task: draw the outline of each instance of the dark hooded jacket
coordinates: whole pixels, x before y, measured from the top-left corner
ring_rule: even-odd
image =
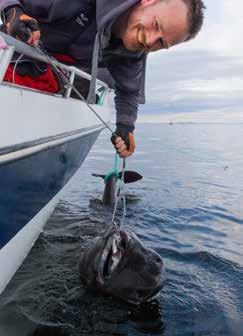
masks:
[[[27,14],[37,19],[40,25],[42,42],[49,51],[68,54],[76,60],[80,66],[92,72],[93,80],[90,85],[90,90],[88,99],[92,104],[94,96],[95,79],[97,75],[97,66],[107,68],[115,82],[115,101],[117,113],[117,122],[134,126],[137,116],[138,103],[144,103],[144,87],[146,56],[145,52],[132,52],[127,50],[120,39],[116,39],[112,36],[111,31],[112,25],[119,15],[124,12],[140,0],[73,0],[69,1],[65,0],[0,0],[0,11],[2,12],[6,8],[13,5],[20,5]]]

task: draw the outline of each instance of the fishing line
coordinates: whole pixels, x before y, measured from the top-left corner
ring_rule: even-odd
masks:
[[[125,157],[123,160],[123,164],[121,177],[116,195],[116,200],[112,217],[112,223],[115,227],[118,232],[122,225],[123,225],[126,214],[126,201],[124,191],[124,176],[125,172],[126,162]],[[48,62],[60,76],[63,80],[65,85],[73,89],[73,90],[77,95],[85,104],[96,116],[111,133],[113,137],[114,136],[117,137],[116,133],[112,131],[110,127],[98,114],[90,105],[83,96],[76,88],[75,86],[71,84],[67,76],[60,70],[56,64],[56,59],[53,57],[48,55],[46,51],[41,47],[38,45],[34,45],[34,49],[35,48],[43,55],[44,55],[47,60],[47,64]],[[123,201],[123,211],[122,218],[120,222],[119,228],[115,221],[118,205],[118,204],[121,198]],[[123,190],[123,196],[120,196],[120,195]],[[116,164],[117,164],[117,156],[115,160]]]
[[[83,96],[76,88],[73,84],[71,84],[68,78],[58,67],[59,66],[55,64],[56,60],[55,58],[47,54],[47,53],[43,48],[38,45],[34,45],[33,47],[39,51],[42,55],[44,55],[47,60],[47,64],[48,62],[55,70],[60,76],[63,79],[64,83],[64,84],[73,89],[73,90],[77,95],[85,104],[96,116],[111,133],[113,137],[114,136],[117,137],[116,133],[114,132],[113,131],[110,127],[99,115],[90,105]]]
[[[112,224],[119,233],[119,230],[123,225],[126,214],[126,200],[124,190],[125,183],[124,182],[124,177],[126,165],[126,161],[124,157],[123,161],[122,172],[121,177],[116,195],[116,200],[113,213],[111,224],[112,222]],[[120,222],[119,227],[115,220],[118,207],[118,205],[121,198],[123,202],[123,211],[122,218]],[[123,196],[120,196],[121,192],[123,192]]]
[[[15,84],[15,75],[17,67],[19,64],[24,55],[25,54],[20,54],[20,55],[15,62],[14,66],[13,68],[12,77],[12,83]],[[10,63],[14,63],[14,62],[10,62]]]

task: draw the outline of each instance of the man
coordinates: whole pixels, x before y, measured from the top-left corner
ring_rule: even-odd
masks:
[[[203,20],[203,12],[205,7],[202,0],[73,0],[69,2],[65,0],[0,0],[0,9],[7,33],[30,44],[38,44],[40,39],[47,50],[52,53],[60,53],[70,56],[76,61],[76,65],[87,71],[92,71],[92,78],[88,98],[89,103],[94,102],[94,86],[98,67],[107,69],[115,84],[115,101],[117,113],[116,123],[117,127],[116,132],[117,138],[112,140],[121,157],[128,157],[134,152],[135,144],[133,131],[137,116],[138,104],[144,101],[144,86],[146,59],[148,52],[169,48],[175,45],[189,40],[195,37],[201,28]]]

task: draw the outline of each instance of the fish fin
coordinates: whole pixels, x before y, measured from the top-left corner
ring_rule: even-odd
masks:
[[[97,177],[103,178],[104,179],[106,175],[98,174],[92,173],[92,176]]]
[[[132,171],[125,171],[124,174],[124,183],[133,183],[137,181],[142,179],[143,177],[143,176],[136,172]],[[119,172],[118,176],[120,180],[122,177],[122,172]]]

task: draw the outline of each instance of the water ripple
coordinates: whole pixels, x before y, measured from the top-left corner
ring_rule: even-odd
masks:
[[[144,176],[143,180],[133,185],[126,185],[125,192],[127,196],[127,213],[125,226],[134,231],[146,245],[156,250],[164,260],[167,275],[166,286],[154,300],[138,307],[133,307],[107,297],[100,296],[85,290],[79,281],[78,262],[81,251],[87,247],[108,228],[111,219],[112,209],[104,208],[101,203],[103,183],[92,177],[91,173],[97,171],[97,161],[99,165],[99,172],[109,172],[113,166],[113,154],[107,136],[102,137],[74,179],[72,188],[67,192],[29,255],[3,294],[0,298],[0,336],[76,336],[80,335],[101,336],[153,336],[157,335],[166,336],[243,336],[243,239],[242,230],[243,216],[242,205],[243,201],[242,192],[243,179],[241,142],[238,146],[234,138],[243,136],[242,125],[139,125],[137,132],[144,136],[139,136],[137,155],[127,161],[130,170],[139,171]],[[119,208],[118,217],[123,212]],[[150,136],[152,143],[147,141]]]

